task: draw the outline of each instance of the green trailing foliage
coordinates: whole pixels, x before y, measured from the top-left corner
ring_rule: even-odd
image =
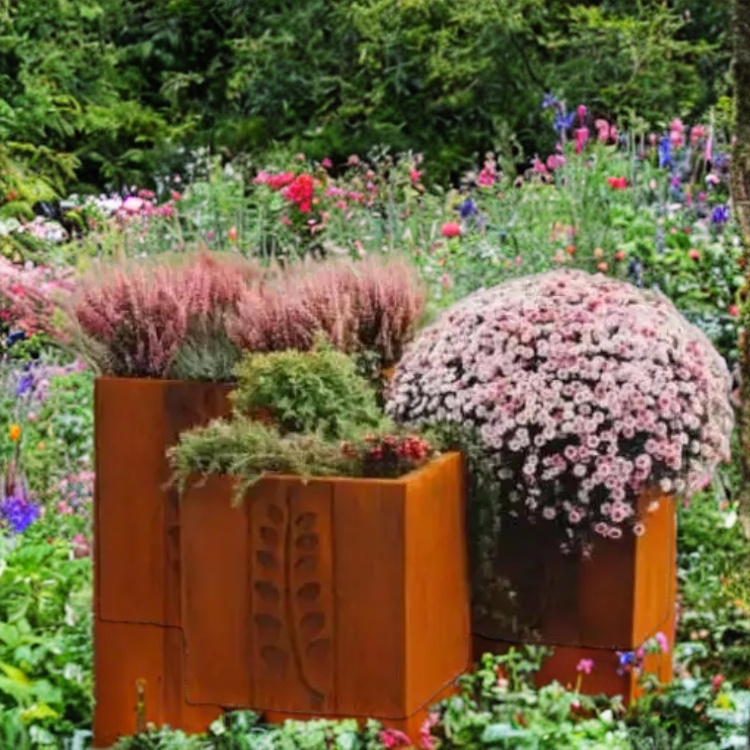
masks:
[[[135,736],[121,739],[114,750],[281,750],[330,748],[334,750],[382,750],[384,744],[380,741],[381,725],[369,720],[362,729],[354,719],[337,721],[317,720],[307,722],[288,721],[282,726],[263,725],[260,715],[250,711],[236,711],[226,715],[212,724],[207,734],[189,736],[180,731],[172,731],[167,728],[154,729]]]
[[[620,700],[582,695],[579,690],[587,676],[582,672],[571,676],[574,687],[554,683],[537,690],[531,682],[548,652],[541,648],[527,647],[499,656],[484,655],[475,671],[461,678],[459,694],[434,707],[416,739],[370,721],[360,728],[354,720],[335,721],[317,720],[306,722],[289,721],[280,727],[263,724],[260,716],[251,712],[233,712],[213,723],[206,735],[189,737],[178,731],[155,729],[120,741],[116,750],[286,750],[293,748],[356,750],[417,747],[448,750],[493,748],[497,750],[684,750],[715,750],[744,747],[743,713],[747,705],[746,694],[733,693],[726,687],[716,690],[706,681],[678,681],[672,688],[651,693],[633,709],[627,709]]]
[[[183,432],[168,454],[174,472],[173,478],[182,493],[193,476],[215,474],[237,476],[234,501],[241,502],[247,490],[267,473],[291,474],[304,477],[323,476],[398,477],[422,465],[436,454],[432,445],[418,436],[398,430],[387,420],[377,402],[376,392],[364,377],[357,373],[357,361],[319,341],[315,349],[308,352],[289,351],[247,355],[236,368],[237,386],[231,397],[234,414],[232,420],[215,420],[207,426]]]
[[[239,504],[250,487],[266,473],[292,474],[304,477],[344,475],[352,473],[352,461],[342,452],[338,443],[328,441],[315,434],[302,434],[292,433],[282,436],[275,427],[251,420],[239,418],[232,421],[214,421],[206,427],[182,433],[178,444],[170,449],[168,453],[179,490],[184,492],[191,476],[215,474],[239,477],[234,500]]]
[[[436,441],[430,441],[413,433],[384,426],[373,432],[363,433],[361,428],[350,427],[344,441],[328,439],[320,433],[293,433],[281,434],[275,426],[237,416],[233,421],[217,420],[204,427],[181,433],[178,444],[168,450],[168,457],[173,470],[173,479],[181,493],[185,491],[192,480],[214,474],[236,477],[233,504],[240,504],[251,487],[267,474],[295,475],[303,478],[333,476],[380,478],[397,478],[423,465],[436,455]]]

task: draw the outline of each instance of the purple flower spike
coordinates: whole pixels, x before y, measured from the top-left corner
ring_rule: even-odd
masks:
[[[40,507],[29,498],[21,482],[16,481],[11,492],[4,495],[0,501],[0,516],[15,534],[23,533],[30,525],[40,517]]]

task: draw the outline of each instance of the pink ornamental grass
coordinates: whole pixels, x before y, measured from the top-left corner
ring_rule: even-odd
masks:
[[[116,267],[103,274],[93,274],[84,280],[71,305],[71,313],[98,364],[107,374],[136,377],[162,377],[191,331],[197,328],[207,329],[221,325],[224,315],[235,308],[248,285],[258,274],[255,266],[238,259],[200,253],[174,264],[154,264],[142,261]]]
[[[309,350],[314,344],[317,335],[322,334],[335,348],[349,353],[362,352],[376,352],[385,367],[399,360],[405,345],[411,338],[424,309],[425,292],[412,267],[398,260],[366,259],[358,262],[336,261],[302,264],[261,289],[250,289],[239,301],[236,314],[229,316],[228,331],[233,341],[243,350],[260,351],[275,351],[285,349]]]
[[[400,363],[389,395],[388,412],[399,421],[423,424],[453,423],[475,431],[485,464],[495,478],[510,513],[523,513],[561,524],[570,536],[589,531],[617,539],[624,528],[639,529],[635,503],[640,494],[651,487],[672,495],[692,492],[720,461],[728,458],[733,415],[729,400],[730,380],[726,365],[703,334],[684,319],[667,299],[606,277],[564,270],[517,279],[470,296],[445,312],[439,320],[420,334]]]

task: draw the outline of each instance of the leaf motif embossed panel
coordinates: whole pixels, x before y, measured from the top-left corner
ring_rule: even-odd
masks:
[[[317,710],[333,708],[335,663],[332,642],[335,636],[334,630],[333,591],[332,488],[329,483],[319,482],[312,485],[296,484],[291,500],[293,522],[293,563],[290,567],[293,598],[295,646],[299,653],[299,659],[309,679],[319,693]]]
[[[272,483],[261,483],[253,494],[250,509],[251,517],[252,579],[249,585],[253,615],[251,635],[254,681],[251,705],[263,709],[290,709],[290,698],[298,711],[320,712],[334,709],[333,620],[332,542],[331,537],[331,488],[326,482],[304,484],[294,481],[277,481]]]

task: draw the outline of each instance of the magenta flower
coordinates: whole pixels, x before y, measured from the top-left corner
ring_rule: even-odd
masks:
[[[575,146],[575,150],[576,154],[581,154],[589,138],[589,129],[586,127],[582,127],[574,130]]]
[[[577,663],[576,671],[582,674],[588,675],[592,672],[594,665],[594,660],[587,658],[583,658]]]
[[[432,734],[432,730],[437,724],[439,720],[439,714],[433,712],[428,714],[420,729],[420,747],[423,750],[434,750],[437,746],[437,739]]]
[[[669,653],[669,641],[667,637],[664,633],[660,631],[655,636],[656,643],[658,644],[659,648],[662,653]]]
[[[413,747],[413,744],[409,737],[404,733],[398,730],[389,728],[380,732],[379,737],[380,741],[387,750],[393,750],[401,748],[408,748]]]

